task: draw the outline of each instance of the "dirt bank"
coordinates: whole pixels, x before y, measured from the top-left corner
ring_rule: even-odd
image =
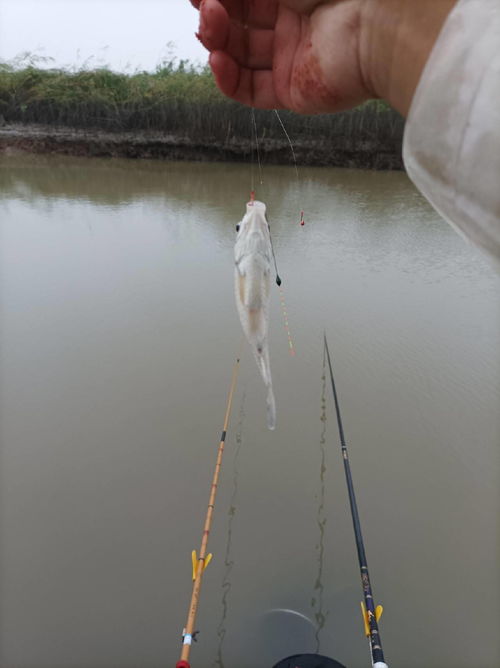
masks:
[[[112,132],[94,129],[79,129],[32,124],[5,124],[0,129],[0,151],[22,150],[37,153],[57,153],[81,156],[104,157],[115,157],[180,160],[213,161],[249,161],[252,156],[252,144],[247,140],[230,140],[226,142],[196,142],[189,138],[154,131]],[[335,137],[330,141],[326,138],[293,141],[295,155],[299,165],[316,166],[328,166],[384,170],[394,170],[403,169],[400,145],[387,147],[378,139],[358,141],[352,138]],[[286,140],[267,139],[259,143],[260,155],[263,164],[294,164],[289,144]]]

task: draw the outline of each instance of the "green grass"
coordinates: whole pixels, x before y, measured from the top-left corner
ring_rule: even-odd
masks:
[[[0,112],[7,122],[39,123],[80,128],[98,128],[114,131],[153,130],[184,137],[199,143],[230,143],[252,139],[253,127],[249,109],[226,98],[218,91],[208,68],[195,67],[188,62],[174,59],[159,66],[155,72],[116,73],[106,68],[86,69],[75,71],[39,68],[36,61],[18,65],[0,64]],[[334,137],[357,143],[375,139],[396,146],[401,142],[403,120],[383,102],[371,101],[349,112],[316,116],[301,116],[288,112],[279,112],[292,140],[324,140]],[[283,141],[283,132],[273,112],[255,111],[259,137]]]

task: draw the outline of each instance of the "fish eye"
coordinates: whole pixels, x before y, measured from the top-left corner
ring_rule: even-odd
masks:
[[[240,228],[240,224],[237,224],[236,227],[236,231],[239,232]]]

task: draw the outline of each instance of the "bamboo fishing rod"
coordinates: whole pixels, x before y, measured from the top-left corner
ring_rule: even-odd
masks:
[[[196,636],[195,626],[196,616],[198,607],[203,574],[213,555],[207,553],[208,539],[211,527],[219,476],[221,468],[227,430],[240,362],[240,351],[233,366],[232,378],[228,396],[224,421],[209,498],[206,516],[198,559],[194,550],[192,554],[193,586],[187,621],[182,636],[183,641],[180,659],[176,664],[176,668],[190,668],[189,657],[192,642]]]
[[[373,668],[388,668],[385,662],[378,626],[378,622],[383,610],[382,606],[375,606],[372,591],[357,505],[351,473],[340,410],[339,402],[334,379],[326,334],[324,334],[324,345],[327,357],[330,377],[335,407],[345,474],[349,497],[353,525],[356,543],[363,591],[364,601],[361,605],[366,636],[368,637]]]

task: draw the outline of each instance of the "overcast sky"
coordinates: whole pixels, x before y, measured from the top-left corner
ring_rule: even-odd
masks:
[[[0,60],[7,61],[26,51],[55,59],[51,66],[80,66],[92,56],[91,67],[106,64],[117,70],[154,69],[158,62],[170,54],[169,43],[173,43],[173,53],[179,58],[186,58],[199,63],[206,63],[206,53],[194,36],[198,23],[197,13],[188,0],[0,0]]]

